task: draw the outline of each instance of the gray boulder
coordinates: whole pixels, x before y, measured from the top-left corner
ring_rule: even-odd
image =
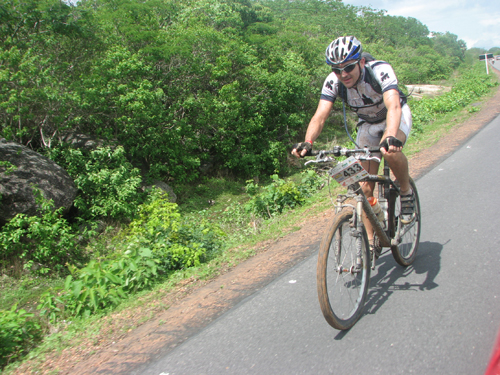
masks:
[[[177,197],[173,189],[169,185],[162,181],[156,180],[153,183],[153,185],[143,186],[143,191],[151,190],[154,186],[155,187],[163,191],[168,196],[168,200],[173,203],[177,202]]]
[[[22,145],[2,139],[0,143],[0,161],[8,161],[17,167],[12,172],[6,173],[6,167],[0,167],[0,225],[4,224],[18,213],[22,213],[32,216],[37,215],[37,207],[32,187],[35,184],[42,192],[45,199],[52,199],[56,208],[64,207],[66,211],[71,207],[77,192],[74,182],[65,170],[48,158]]]
[[[65,133],[60,141],[64,143],[70,144],[72,148],[78,149],[93,150],[97,149],[98,147],[102,147],[106,144],[101,140],[85,134],[70,132],[72,133]]]

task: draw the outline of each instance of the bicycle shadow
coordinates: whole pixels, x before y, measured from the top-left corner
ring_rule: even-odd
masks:
[[[431,290],[439,286],[434,280],[440,271],[441,265],[441,253],[445,244],[427,241],[420,243],[417,256],[413,264],[405,268],[397,264],[394,259],[390,250],[385,251],[377,261],[375,270],[372,270],[372,274],[366,302],[363,315],[361,319],[366,315],[375,313],[390,297],[395,291],[422,291]],[[414,273],[419,274],[425,274],[425,280],[419,284],[411,283],[405,280],[409,275]],[[349,330],[340,332],[334,339],[341,339]]]

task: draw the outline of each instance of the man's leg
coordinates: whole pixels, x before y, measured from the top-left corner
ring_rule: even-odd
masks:
[[[356,143],[362,147],[366,146],[371,147],[377,147],[385,130],[385,123],[379,124],[369,124],[365,122],[358,126]],[[362,166],[371,174],[378,174],[379,166],[380,163],[373,161],[366,161],[362,162]],[[372,197],[375,185],[375,182],[362,182],[360,184],[363,191],[367,198]],[[364,212],[363,215],[363,222],[365,226],[370,244],[373,244],[373,228]],[[372,155],[381,158],[381,154]]]
[[[384,157],[388,163],[394,175],[398,181],[400,185],[402,195],[410,194],[411,190],[409,179],[409,175],[408,162],[406,156],[401,152],[395,152],[393,153],[386,153]],[[406,136],[402,130],[398,130],[397,138],[404,144],[406,140]],[[381,138],[384,139],[385,137]]]
[[[367,232],[367,236],[370,244],[373,245],[373,240],[374,234],[373,227],[363,211],[363,222]],[[373,195],[375,184],[374,182],[361,182],[361,187],[363,191],[367,198],[372,197]],[[372,161],[366,161],[362,163],[363,167],[371,174],[378,174],[379,163]]]

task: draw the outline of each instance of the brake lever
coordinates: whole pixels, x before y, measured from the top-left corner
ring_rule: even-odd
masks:
[[[381,159],[377,157],[373,156],[369,156],[365,157],[361,156],[357,159],[364,161],[369,161],[374,160],[379,163],[381,163]]]
[[[315,160],[310,160],[304,163],[306,164],[303,165],[307,165],[311,163],[323,163],[330,162],[334,160],[336,160],[335,159],[329,156],[320,157],[323,155],[319,154]]]

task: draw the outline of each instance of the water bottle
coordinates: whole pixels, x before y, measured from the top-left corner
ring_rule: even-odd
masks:
[[[367,198],[367,199],[371,206],[373,211],[379,220],[382,226],[383,228],[385,219],[384,214],[378,201],[377,198],[373,197],[372,197]]]
[[[378,199],[378,202],[382,210],[383,215],[384,217],[384,221],[383,219],[384,227],[388,222],[389,221],[388,214],[388,200],[382,197]]]

